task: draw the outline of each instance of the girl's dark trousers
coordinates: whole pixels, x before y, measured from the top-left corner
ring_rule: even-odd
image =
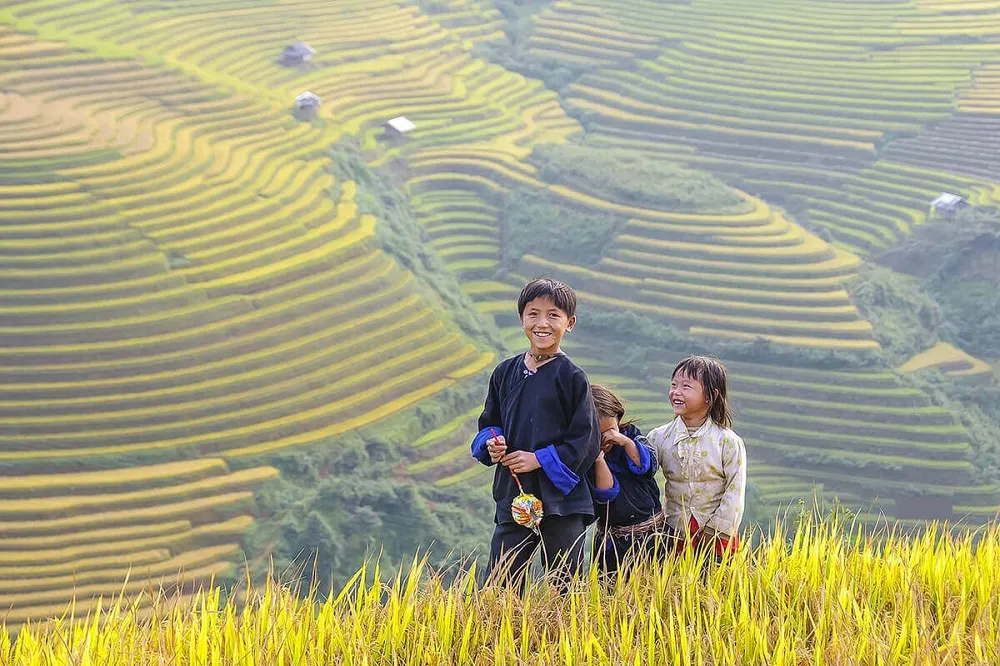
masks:
[[[668,553],[673,553],[675,540],[672,529],[667,525],[661,525],[656,529],[645,533],[616,535],[609,534],[603,535],[599,530],[593,546],[593,559],[601,573],[610,578],[627,573],[626,569],[637,564],[648,565],[663,561]]]

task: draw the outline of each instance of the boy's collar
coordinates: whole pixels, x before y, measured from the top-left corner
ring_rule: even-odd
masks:
[[[558,357],[564,354],[561,350],[553,353],[534,354],[530,349],[526,353],[531,356],[536,363],[541,363]]]

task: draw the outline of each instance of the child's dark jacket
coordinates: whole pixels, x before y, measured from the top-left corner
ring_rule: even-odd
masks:
[[[491,465],[486,443],[493,431],[505,437],[508,452],[523,450],[535,453],[542,469],[519,475],[525,491],[541,499],[545,515],[563,515],[581,514],[592,519],[594,515],[594,502],[587,476],[599,452],[600,434],[597,415],[586,374],[565,355],[561,355],[538,368],[536,374],[528,374],[522,354],[502,361],[491,376],[487,398],[479,422],[480,431],[472,443],[472,456],[484,464]],[[510,505],[519,492],[510,470],[498,464],[494,475],[493,497],[497,505],[495,519],[497,523],[513,522]]]
[[[639,429],[633,425],[628,425],[621,432],[636,443],[640,456],[640,464],[636,465],[628,456],[623,447],[615,446],[605,454],[605,460],[614,477],[614,485],[609,489],[594,489],[594,496],[598,503],[598,514],[602,527],[613,527],[634,525],[642,522],[661,512],[660,490],[654,476],[658,468],[657,457]]]

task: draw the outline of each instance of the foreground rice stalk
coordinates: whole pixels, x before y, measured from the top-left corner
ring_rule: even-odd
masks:
[[[532,585],[524,598],[477,584],[475,567],[448,586],[430,572],[425,560],[414,560],[407,573],[379,585],[378,563],[363,567],[338,595],[319,601],[315,589],[302,596],[271,582],[246,594],[244,604],[221,601],[219,589],[205,591],[188,600],[161,599],[144,613],[135,602],[116,601],[87,619],[66,619],[23,627],[15,639],[0,631],[0,663],[13,666],[115,665],[198,665],[281,666],[331,664],[509,665],[536,664],[991,664],[1000,663],[1000,529],[995,525],[959,536],[937,528],[909,536],[895,533],[874,538],[832,521],[803,521],[790,537],[779,532],[721,565],[705,567],[695,555],[676,557],[608,587],[593,573],[564,598],[540,583]]]

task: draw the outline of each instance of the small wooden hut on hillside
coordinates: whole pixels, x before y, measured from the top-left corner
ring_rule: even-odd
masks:
[[[282,65],[289,66],[297,66],[311,61],[316,51],[305,43],[300,41],[286,46],[280,54],[279,61]]]
[[[969,203],[960,196],[955,194],[945,192],[931,202],[931,206],[936,214],[948,218],[953,217],[959,211],[969,207]]]
[[[296,114],[301,118],[307,119],[315,117],[322,102],[320,97],[310,91],[305,91],[297,96],[295,100],[294,106]]]
[[[404,116],[399,116],[389,120],[383,124],[384,136],[388,139],[398,141],[402,139],[417,127],[414,123]]]

